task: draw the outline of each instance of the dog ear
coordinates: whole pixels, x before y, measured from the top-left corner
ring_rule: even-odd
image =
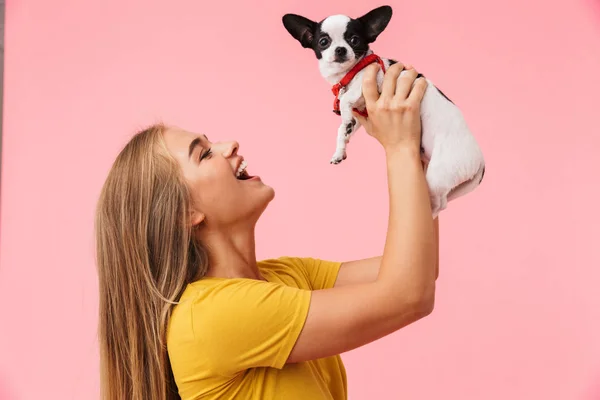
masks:
[[[282,19],[283,24],[286,29],[295,39],[299,41],[304,48],[310,48],[312,44],[316,23],[304,17],[298,15],[292,14],[285,14]]]
[[[389,6],[382,6],[374,9],[358,19],[362,23],[365,28],[365,39],[370,43],[374,42],[379,35],[387,26],[392,16],[392,8]]]

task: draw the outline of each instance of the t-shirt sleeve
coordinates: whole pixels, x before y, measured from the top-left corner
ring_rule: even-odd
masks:
[[[300,268],[307,278],[312,290],[328,289],[333,287],[337,279],[340,268],[342,263],[334,261],[324,260],[316,258],[306,257],[291,257],[287,258],[283,258],[294,264],[296,268]]]
[[[213,289],[192,307],[195,336],[202,347],[202,353],[213,372],[222,375],[229,375],[254,367],[270,367],[281,369],[285,364],[304,325],[309,307],[311,295],[310,291],[274,283],[247,279],[231,279]]]

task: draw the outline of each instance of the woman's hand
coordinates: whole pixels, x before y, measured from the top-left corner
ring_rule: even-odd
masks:
[[[421,101],[427,87],[427,81],[422,77],[417,79],[418,72],[412,67],[405,67],[400,63],[396,63],[389,68],[384,76],[381,95],[379,93],[377,83],[377,74],[380,68],[378,64],[372,64],[365,69],[362,88],[368,114],[367,119],[356,113],[353,114],[364,127],[367,133],[379,141],[386,151],[394,150],[406,146],[420,150],[421,129],[420,108]],[[405,72],[400,76],[403,69]]]

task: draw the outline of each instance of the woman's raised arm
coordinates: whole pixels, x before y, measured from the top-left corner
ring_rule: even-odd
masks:
[[[364,345],[389,334],[429,314],[433,310],[435,287],[435,268],[436,260],[432,219],[428,190],[420,157],[420,103],[427,85],[424,79],[416,79],[417,71],[408,67],[401,76],[403,66],[399,63],[391,66],[385,75],[381,96],[378,91],[376,81],[377,67],[371,66],[366,69],[364,78],[363,91],[369,115],[368,119],[356,115],[368,133],[380,142],[384,148],[387,166],[389,206],[388,230],[379,272],[376,280],[369,283],[353,284],[312,292],[310,307],[304,326],[288,358],[288,362],[299,362],[339,354]]]

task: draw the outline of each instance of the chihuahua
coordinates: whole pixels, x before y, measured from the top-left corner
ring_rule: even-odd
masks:
[[[392,16],[392,9],[388,6],[381,6],[356,19],[343,15],[332,15],[317,23],[297,14],[286,14],[282,19],[284,27],[304,48],[312,49],[316,56],[321,74],[332,87],[334,98],[334,111],[342,120],[337,132],[335,152],[330,160],[331,164],[338,164],[347,158],[346,148],[352,136],[361,125],[351,111],[367,116],[362,90],[363,68],[372,63],[378,63],[380,68],[376,78],[380,92],[385,71],[398,61],[379,57],[369,47],[387,26]],[[481,150],[458,107],[426,78],[428,85],[421,104],[420,112],[422,124],[421,145],[421,156],[426,166],[426,178],[429,188],[433,218],[447,207],[447,202],[469,193],[479,185],[485,173],[485,161]]]

